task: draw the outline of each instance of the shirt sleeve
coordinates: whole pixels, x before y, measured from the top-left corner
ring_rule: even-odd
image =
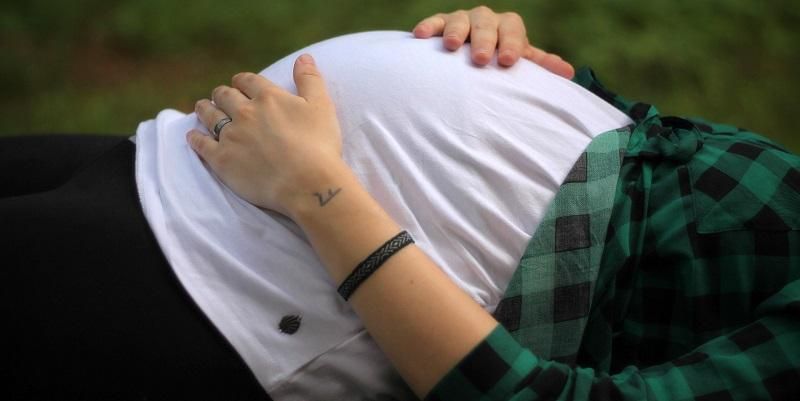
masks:
[[[737,330],[716,338],[677,359],[641,369],[631,365],[612,375],[589,368],[574,367],[561,363],[541,359],[519,345],[500,324],[440,381],[425,399],[426,401],[515,400],[702,400],[766,399],[781,400],[800,400],[800,279],[790,283],[777,293],[763,302],[756,310],[756,320]]]

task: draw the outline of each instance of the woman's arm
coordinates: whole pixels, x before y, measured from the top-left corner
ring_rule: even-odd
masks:
[[[408,246],[396,253],[356,290],[350,301],[368,331],[417,395],[422,397],[496,326],[497,322],[454,283],[417,246]],[[301,226],[336,283],[341,283],[360,261],[402,230],[384,211],[346,168],[336,168],[341,171],[328,181],[317,184],[315,191],[325,193],[332,189],[337,194],[323,206],[312,194],[291,207],[291,218]]]
[[[490,400],[502,401],[565,400],[610,400],[627,401],[688,400],[796,400],[800,391],[797,372],[800,367],[797,349],[800,342],[800,320],[797,315],[800,302],[800,281],[794,281],[759,306],[754,320],[740,329],[713,339],[677,358],[657,365],[641,368],[631,365],[612,375],[595,369],[578,367],[540,358],[518,344],[504,328],[499,327],[439,383],[429,395],[427,399],[441,401]]]
[[[410,245],[397,253],[356,291],[350,301],[371,334],[415,392],[422,397],[438,384],[433,399],[478,399],[482,392],[492,394],[482,399],[599,398],[622,399],[661,399],[682,396],[726,396],[734,392],[760,398],[767,392],[792,396],[793,388],[784,392],[779,385],[792,381],[799,362],[794,358],[776,358],[797,352],[773,352],[773,348],[793,351],[798,339],[797,305],[800,300],[800,288],[793,282],[774,299],[759,307],[759,319],[741,330],[706,343],[692,353],[671,362],[641,370],[631,366],[612,376],[586,368],[577,368],[541,359],[518,346],[491,317],[447,279],[418,248]],[[229,116],[234,120],[223,129],[219,143],[198,132],[189,133],[190,144],[230,188],[255,205],[279,211],[294,219],[303,229],[333,278],[340,283],[357,263],[401,229],[366,192],[341,159],[341,140],[334,110],[318,70],[308,56],[301,56],[295,64],[294,77],[300,96],[293,95],[252,73],[239,74],[233,78],[233,88],[222,86],[213,91],[216,105],[206,100],[197,103],[197,112],[207,128],[212,129],[220,119]],[[748,364],[771,367],[769,373],[741,367]],[[703,385],[687,391],[687,381]],[[721,378],[712,384],[708,376]]]
[[[212,95],[215,103],[205,100],[197,103],[197,114],[210,130],[226,115],[234,120],[222,130],[219,142],[194,130],[189,135],[190,144],[229,187],[255,205],[280,212],[292,218],[304,231],[324,264],[337,283],[342,281],[358,263],[401,229],[365,190],[341,158],[341,140],[333,106],[325,91],[324,82],[310,56],[304,55],[295,64],[294,76],[300,96],[295,96],[277,87],[259,75],[249,73],[239,74],[232,79],[233,87],[219,86]],[[459,288],[416,246],[408,246],[392,257],[354,293],[351,302],[367,329],[414,391],[422,397],[454,366],[491,332],[498,323]]]
[[[198,115],[211,131],[220,119],[230,116],[234,121],[224,128],[219,143],[198,132],[189,133],[189,141],[195,150],[230,188],[255,205],[280,212],[292,218],[304,231],[336,282],[341,282],[359,262],[401,229],[368,194],[341,159],[341,140],[333,106],[327,96],[321,76],[309,58],[301,57],[295,65],[295,79],[300,96],[293,96],[256,74],[239,74],[233,78],[233,87],[218,87],[211,96],[215,101],[202,100],[195,105]],[[418,248],[410,246],[398,253],[356,291],[351,301],[369,331],[418,395],[424,395],[497,325],[493,318],[464,293]],[[461,12],[429,18],[420,29],[440,18],[444,19],[443,25],[435,25],[427,34],[436,35],[440,29],[477,40],[492,50],[496,44],[492,31],[481,32],[480,26],[497,26],[494,33],[504,51],[514,42],[524,53],[527,40],[520,18],[500,17],[485,8],[480,8],[469,12]],[[460,24],[465,14],[474,26]]]

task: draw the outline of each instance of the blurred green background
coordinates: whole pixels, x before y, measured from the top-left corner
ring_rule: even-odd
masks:
[[[486,4],[498,11],[516,10],[525,19],[532,42],[578,65],[591,65],[607,85],[630,98],[652,102],[665,113],[700,116],[761,132],[799,152],[800,139],[795,122],[800,75],[794,71],[800,63],[800,0],[648,0],[546,0],[504,1],[390,0],[374,1],[342,0],[250,1],[88,0],[82,1],[18,0],[0,10],[0,86],[2,90],[0,135],[41,132],[134,133],[138,122],[152,117],[165,107],[189,111],[196,99],[207,96],[212,88],[242,70],[258,70],[301,46],[343,33],[381,29],[410,30],[418,20],[433,13]]]

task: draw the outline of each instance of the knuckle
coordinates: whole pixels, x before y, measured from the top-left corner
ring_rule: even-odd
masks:
[[[308,66],[308,67],[303,69],[300,73],[305,76],[317,77],[321,77],[320,73],[317,69],[312,66]]]
[[[277,87],[273,86],[269,86],[265,88],[264,88],[262,92],[262,97],[269,101],[274,100],[274,98],[278,96],[280,94],[280,90]]]
[[[468,19],[469,15],[468,11],[464,10],[457,10],[453,12],[449,15],[453,18],[464,19]]]
[[[208,99],[201,99],[196,105],[196,111],[200,114],[204,115],[208,115],[213,112],[214,107],[212,101]]]
[[[224,89],[224,87],[222,86],[216,86],[212,92],[212,100],[214,100],[219,98],[222,96],[222,92]]]
[[[487,14],[494,13],[492,9],[485,5],[481,5],[472,9],[473,12],[481,14]]]
[[[253,82],[256,78],[256,74],[255,74],[251,72],[244,72],[239,74],[241,81],[248,84]]]
[[[243,75],[243,73],[238,73],[234,75],[233,75],[231,79],[231,83],[233,87],[237,87],[244,82]]]
[[[503,39],[506,44],[522,44],[527,34],[522,30],[518,28],[504,28],[502,31],[503,35]]]
[[[517,13],[515,12],[505,12],[501,14],[500,13],[501,18],[511,21],[522,23],[523,21],[522,17]]]
[[[248,73],[241,72],[234,75],[231,80],[233,86],[236,87],[240,87],[248,82],[248,80],[246,74]]]
[[[445,28],[445,36],[466,36],[468,32],[470,27],[468,22],[464,21],[451,21]]]
[[[244,122],[253,120],[256,115],[257,115],[257,111],[255,107],[250,103],[246,103],[241,106],[238,110],[237,119]]]
[[[198,134],[199,135],[196,135],[192,136],[191,141],[192,141],[192,145],[195,149],[201,156],[206,157],[207,149],[206,141],[205,140],[204,141],[202,136]]]
[[[268,87],[267,92],[272,96],[277,97],[285,94],[286,92],[284,89],[280,87],[275,85],[272,85]]]
[[[505,19],[501,23],[504,31],[517,35],[522,35],[522,36],[526,35],[526,29],[524,24],[521,19],[515,20],[517,19]]]
[[[490,21],[482,20],[478,20],[473,23],[472,28],[473,30],[484,31],[495,30],[497,26]]]

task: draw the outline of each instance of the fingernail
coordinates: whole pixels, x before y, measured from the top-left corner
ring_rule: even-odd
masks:
[[[488,49],[484,48],[478,48],[473,56],[473,61],[479,64],[483,64],[488,63],[491,59],[491,54]]]
[[[314,61],[311,55],[307,54],[302,54],[298,59],[300,63],[305,64],[314,64]]]

